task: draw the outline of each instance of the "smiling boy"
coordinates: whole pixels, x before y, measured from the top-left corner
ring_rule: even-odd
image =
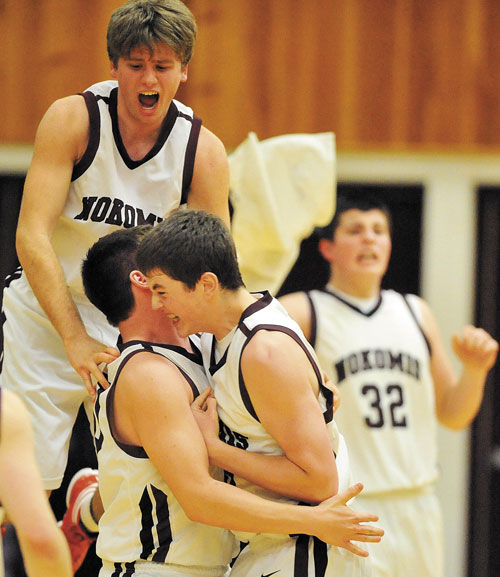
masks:
[[[250,293],[243,283],[232,238],[221,220],[203,211],[178,211],[149,231],[142,241],[137,254],[137,265],[145,275],[152,294],[152,306],[169,317],[180,336],[202,332],[201,347],[205,369],[216,399],[200,395],[194,412],[204,436],[211,464],[224,469],[226,482],[254,494],[279,502],[297,504],[314,504],[345,489],[351,480],[347,450],[333,418],[333,392],[324,380],[314,352],[296,324],[269,292]],[[370,574],[370,566],[361,547],[348,546],[347,551],[306,536],[234,531],[238,539],[248,543],[232,567],[232,577],[259,577],[276,573],[284,577],[361,577]]]

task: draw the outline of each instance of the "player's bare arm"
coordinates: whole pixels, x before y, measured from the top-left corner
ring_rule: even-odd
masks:
[[[104,346],[88,336],[67,288],[63,272],[50,242],[56,224],[66,201],[74,163],[78,161],[87,146],[89,119],[83,97],[75,95],[56,101],[47,111],[40,124],[36,135],[33,158],[26,178],[16,238],[16,247],[19,258],[35,295],[64,342],[70,362],[84,380],[90,393],[93,389],[90,380],[90,372],[102,383],[106,382],[97,364],[114,358]]]
[[[308,359],[299,345],[285,333],[259,331],[246,347],[242,357],[242,372],[252,403],[261,423],[283,449],[284,456],[272,456],[238,449],[220,441],[214,433],[214,424],[207,421],[199,424],[205,431],[210,457],[212,463],[265,488],[280,494],[312,503],[317,503],[335,494],[338,489],[336,463],[321,410],[316,397],[316,377]],[[211,399],[210,404],[214,406],[216,401]]]
[[[202,126],[199,137],[195,160],[191,189],[188,196],[188,208],[203,210],[216,215],[223,219],[226,224],[230,226],[228,199],[229,195],[229,164],[224,146],[220,139],[207,129]]]
[[[15,525],[28,576],[47,577],[57,575],[64,577],[72,575],[70,557],[66,542],[56,523],[53,513],[47,500],[35,459],[30,418],[21,400],[8,390],[2,390],[2,431],[0,447],[0,499],[7,513],[8,519]]]
[[[208,473],[208,457],[203,439],[191,412],[190,403],[192,395],[182,375],[170,362],[155,355],[145,362],[145,354],[141,353],[129,361],[121,373],[115,396],[115,415],[119,437],[126,442],[142,445],[150,458],[176,496],[190,519],[208,524],[242,531],[280,533],[303,533],[312,534],[331,544],[347,548],[364,557],[367,553],[357,548],[351,541],[378,542],[383,534],[382,530],[366,523],[378,520],[375,515],[355,512],[346,506],[347,501],[360,492],[362,487],[358,485],[316,507],[301,507],[265,500],[231,485],[214,480]]]
[[[461,332],[453,335],[452,340],[452,348],[462,366],[461,376],[457,378],[450,359],[446,351],[443,339],[437,322],[428,304],[420,298],[421,311],[424,331],[430,343],[432,352],[431,361],[431,368],[434,384],[436,400],[436,411],[440,423],[452,429],[462,429],[470,424],[478,412],[482,399],[484,387],[488,373],[495,363],[498,352],[498,342],[482,329],[468,325],[463,328]]]
[[[311,336],[311,307],[306,295],[305,292],[297,292],[284,295],[278,299],[288,313],[299,325],[305,337],[309,340]]]

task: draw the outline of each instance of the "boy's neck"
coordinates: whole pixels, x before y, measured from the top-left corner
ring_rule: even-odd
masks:
[[[213,332],[217,340],[222,340],[236,326],[237,326],[244,311],[258,299],[242,287],[234,291],[224,291],[220,296],[217,316],[214,321],[215,326]]]
[[[120,333],[124,342],[136,340],[161,344],[179,346],[191,350],[188,338],[181,338],[173,326],[170,318],[161,311],[153,311],[159,313],[153,318],[145,318],[145,315],[133,315],[119,325]]]
[[[366,278],[360,279],[351,279],[347,282],[340,279],[335,279],[332,277],[327,284],[331,287],[355,298],[368,299],[376,297],[380,292],[381,286],[380,281]]]

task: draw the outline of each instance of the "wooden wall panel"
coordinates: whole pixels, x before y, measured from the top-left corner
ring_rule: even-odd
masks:
[[[479,71],[477,84],[478,100],[477,106],[481,116],[479,126],[478,141],[488,147],[498,147],[500,142],[500,20],[500,12],[497,0],[485,0],[481,45],[482,50],[477,58]]]
[[[3,112],[0,127],[0,142],[31,142],[41,117],[51,102],[58,98],[83,90],[94,82],[108,77],[109,67],[106,54],[106,27],[111,11],[123,2],[117,0],[0,0],[0,49],[3,55],[0,65],[0,108]]]
[[[261,139],[289,132],[335,131],[339,149],[435,149],[479,151],[500,149],[500,13],[497,0],[327,0],[186,0],[200,24],[198,41],[187,84],[180,89],[179,98],[189,104],[230,149],[240,143],[253,130]],[[110,13],[122,0],[0,0],[0,46],[3,56],[0,67],[1,142],[31,142],[42,114],[53,99],[85,89],[89,84],[109,77],[104,35]]]

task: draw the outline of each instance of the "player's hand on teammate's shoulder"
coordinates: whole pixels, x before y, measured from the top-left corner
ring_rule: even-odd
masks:
[[[112,347],[107,346],[86,334],[76,339],[65,341],[66,351],[70,362],[73,367],[82,378],[90,396],[94,397],[96,393],[96,386],[92,379],[99,383],[103,388],[108,388],[109,384],[101,368],[102,364],[107,364],[116,359],[120,355],[119,351]]]
[[[453,334],[452,339],[452,345],[454,352],[463,364],[471,368],[475,368],[479,370],[488,371],[492,368],[496,361],[499,347],[498,343],[488,332],[481,328],[475,327],[470,325],[466,325],[461,332]]]

